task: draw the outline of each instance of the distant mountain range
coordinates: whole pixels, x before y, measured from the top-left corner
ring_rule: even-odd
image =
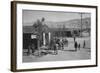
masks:
[[[75,29],[81,29],[81,25],[82,25],[82,29],[89,28],[91,27],[91,19],[90,18],[84,18],[84,19],[83,18],[81,23],[81,19],[73,19],[73,20],[69,20],[69,21],[63,21],[63,22],[52,22],[51,20],[50,22],[45,22],[45,25],[44,26],[49,27],[51,30],[59,30],[59,28],[65,28],[67,30],[67,29],[75,28]],[[25,25],[27,25],[27,26],[23,26],[23,32],[26,32],[26,33],[33,32],[34,30],[32,26],[34,23],[25,23]],[[82,24],[81,24],[82,23]]]
[[[50,28],[64,28],[62,27],[67,28],[81,28],[81,24],[82,22],[82,28],[90,28],[91,26],[91,19],[89,18],[84,18],[84,20],[83,18],[81,23],[81,20],[82,19],[76,19],[62,22],[45,22],[46,25]]]

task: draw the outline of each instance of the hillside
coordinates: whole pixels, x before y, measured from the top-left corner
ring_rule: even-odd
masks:
[[[62,27],[69,28],[81,28],[81,20],[79,19],[75,19],[73,20],[61,22],[45,22],[46,25],[51,28],[64,28]],[[82,28],[87,28],[85,27],[90,28],[91,22],[90,18],[85,18],[83,19],[82,20]]]

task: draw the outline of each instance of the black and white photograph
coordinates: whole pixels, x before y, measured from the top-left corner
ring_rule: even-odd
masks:
[[[12,1],[12,6],[11,25],[11,46],[11,67],[12,71],[27,71],[42,70],[61,69],[72,68],[89,67],[93,67],[97,66],[97,6],[79,5],[64,4],[52,3],[31,2],[20,2],[14,1],[13,3]]]
[[[23,32],[23,62],[36,62],[53,61],[59,61],[76,60],[82,60],[91,59],[91,13],[69,12],[64,12],[48,11],[30,10],[23,10],[22,13]]]

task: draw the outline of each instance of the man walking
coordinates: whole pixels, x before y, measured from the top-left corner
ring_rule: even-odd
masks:
[[[76,41],[75,40],[74,46],[76,52],[77,50],[78,45]]]

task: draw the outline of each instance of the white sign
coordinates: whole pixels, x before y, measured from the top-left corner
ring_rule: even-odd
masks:
[[[31,35],[31,39],[37,38],[36,37],[36,35]]]

